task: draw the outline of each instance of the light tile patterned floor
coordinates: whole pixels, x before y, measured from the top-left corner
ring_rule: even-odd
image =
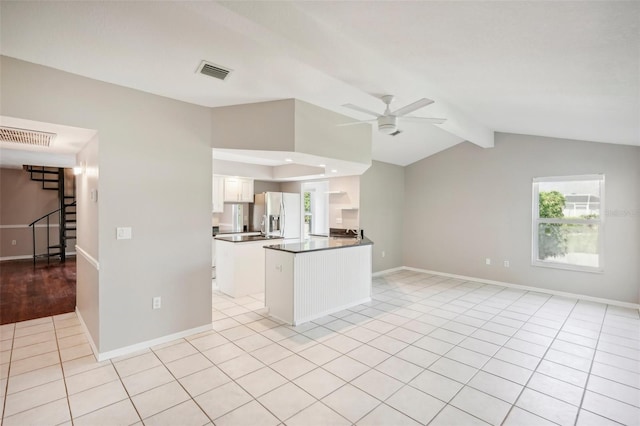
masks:
[[[398,271],[373,280],[373,302],[296,327],[288,327],[264,316],[260,295],[235,299],[216,293],[213,299],[213,330],[116,359],[96,363],[74,313],[1,326],[0,379],[3,425],[101,425],[105,424],[192,425],[372,425],[428,424],[437,425],[503,424],[508,425],[579,425],[640,424],[640,318],[636,310],[406,271]]]

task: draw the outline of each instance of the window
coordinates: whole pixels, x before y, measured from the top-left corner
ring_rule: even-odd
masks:
[[[303,237],[307,238],[311,235],[328,235],[329,231],[328,224],[328,195],[329,181],[314,181],[312,182],[303,182],[301,188],[302,197],[303,231]]]
[[[604,222],[602,214],[604,206],[604,175],[599,175],[535,178],[533,182],[532,259],[532,265],[593,272],[603,272],[603,240]]]
[[[304,221],[304,233],[303,238],[308,238],[310,231],[312,228],[312,221],[313,217],[311,207],[311,192],[306,190],[303,194],[303,199]]]

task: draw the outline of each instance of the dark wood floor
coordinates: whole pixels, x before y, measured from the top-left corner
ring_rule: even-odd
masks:
[[[9,261],[0,263],[0,324],[4,324],[71,312],[75,310],[76,300],[76,258],[68,258],[64,265],[53,259],[49,265],[45,261],[38,261],[34,268],[32,260]]]

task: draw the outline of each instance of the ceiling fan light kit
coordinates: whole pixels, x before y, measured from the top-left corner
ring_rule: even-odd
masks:
[[[397,129],[397,117],[392,115],[386,115],[378,117],[378,122],[378,130],[383,133],[388,134],[394,133]]]
[[[342,106],[367,114],[372,115],[378,119],[374,120],[365,120],[342,124],[346,125],[377,121],[378,125],[378,130],[383,133],[394,136],[402,132],[398,128],[398,118],[402,117],[416,110],[434,103],[432,99],[424,98],[405,106],[393,112],[390,109],[390,105],[395,97],[391,95],[385,95],[380,98],[386,105],[384,113],[380,114],[359,106],[351,104],[346,104]],[[433,124],[442,124],[447,119],[436,118],[414,117],[406,117],[407,120],[425,122]]]

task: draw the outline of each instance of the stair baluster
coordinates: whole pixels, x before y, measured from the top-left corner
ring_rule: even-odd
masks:
[[[33,262],[35,267],[37,257],[46,257],[48,265],[51,257],[60,257],[61,264],[66,261],[66,249],[68,240],[76,240],[76,214],[75,185],[73,188],[73,195],[66,195],[65,180],[65,169],[61,168],[54,169],[41,166],[24,166],[25,170],[30,173],[30,180],[41,182],[43,190],[58,190],[59,208],[35,220],[29,225],[32,229],[33,255]],[[46,219],[46,230],[47,234],[46,239],[46,253],[36,254],[36,229],[38,222]],[[57,245],[51,245],[50,236],[50,217],[59,212],[59,232]],[[70,204],[66,201],[71,198]],[[69,233],[73,230],[73,236]],[[51,183],[56,183],[52,187]],[[51,251],[57,248],[57,251]],[[73,214],[73,218],[69,217]],[[56,177],[54,180],[52,176]]]

